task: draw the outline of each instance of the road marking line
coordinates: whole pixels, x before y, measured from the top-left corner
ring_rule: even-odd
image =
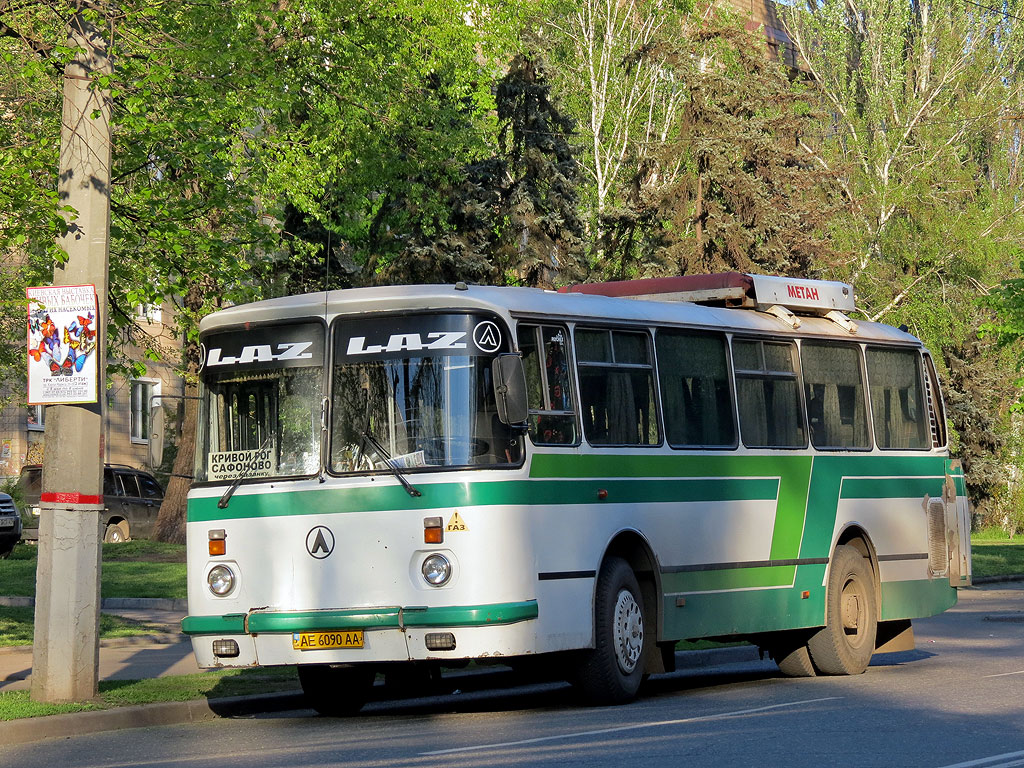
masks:
[[[585,731],[561,734],[515,741],[449,749],[420,753],[423,756],[434,756],[466,752],[519,746],[557,740],[608,734],[640,729],[709,721],[740,716],[777,709],[817,703],[843,698],[834,696],[815,699],[790,702],[711,715],[671,720],[642,723]]]
[[[1009,766],[1015,766],[1024,764],[1024,760],[995,764],[995,761],[1024,757],[1024,751],[1016,751],[1018,752],[1006,753],[973,760],[945,766],[941,768],[969,768],[989,764],[988,768],[1009,768]]]
[[[1024,674],[1024,670],[1019,671],[989,675],[983,676],[983,678],[991,678]]]

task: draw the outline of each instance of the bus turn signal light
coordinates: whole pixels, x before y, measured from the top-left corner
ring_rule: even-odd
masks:
[[[222,556],[226,554],[226,533],[224,529],[215,529],[208,532],[209,541],[208,546],[210,556]]]
[[[443,522],[441,517],[424,518],[424,543],[433,544],[438,544],[443,543],[444,530],[443,526]]]

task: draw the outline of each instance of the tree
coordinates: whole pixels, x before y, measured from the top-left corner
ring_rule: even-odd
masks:
[[[798,77],[792,78],[780,62],[769,59],[760,37],[746,30],[738,20],[723,13],[710,13],[687,24],[683,47],[665,60],[680,80],[687,83],[688,97],[681,113],[681,130],[659,148],[660,166],[679,158],[681,169],[673,182],[662,186],[651,198],[664,221],[662,258],[670,269],[684,274],[734,270],[803,275],[814,274],[817,264],[835,259],[835,249],[826,236],[826,225],[839,208],[835,174],[816,165],[805,138],[823,120],[814,92]]]
[[[658,148],[678,135],[680,115],[687,95],[685,83],[664,61],[675,46],[692,3],[669,0],[585,0],[576,4],[552,0],[537,4],[537,31],[528,41],[548,56],[556,89],[581,135],[581,168],[586,181],[583,199],[590,269],[598,274],[610,271],[606,264],[622,258],[609,249],[637,241],[635,227],[653,224],[638,198],[648,191],[672,183],[681,170],[681,163],[658,152]],[[620,236],[624,220],[630,235]]]
[[[978,430],[1005,421],[1006,401],[996,397],[977,404],[962,387],[970,381],[957,371],[979,354],[1009,377],[1000,359],[974,344],[979,328],[989,321],[986,293],[1004,277],[1015,275],[1022,242],[1019,115],[1021,100],[1020,68],[1024,60],[1021,23],[1012,13],[961,0],[920,3],[832,0],[779,10],[805,70],[811,75],[832,116],[822,128],[815,161],[836,173],[850,208],[831,230],[841,250],[855,255],[852,260],[819,264],[823,272],[856,284],[859,305],[869,319],[907,326],[934,350],[942,350],[941,366],[951,375],[950,416],[969,459],[977,465],[994,444]],[[988,494],[987,480],[976,486],[967,475],[976,504]],[[988,416],[979,420],[976,407],[988,408]]]

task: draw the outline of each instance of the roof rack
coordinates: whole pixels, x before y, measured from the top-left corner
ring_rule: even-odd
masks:
[[[719,273],[572,285],[560,288],[560,292],[589,294],[645,300],[690,302],[706,305],[753,309],[771,314],[794,329],[800,326],[799,314],[825,317],[852,334],[857,332],[857,324],[845,315],[856,308],[852,285],[840,282],[727,272]]]

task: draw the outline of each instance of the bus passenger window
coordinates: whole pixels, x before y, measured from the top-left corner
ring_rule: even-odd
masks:
[[[674,447],[697,446],[732,447],[736,444],[732,394],[730,385],[724,336],[671,330],[659,329],[655,338],[666,433],[669,444]]]
[[[865,449],[870,447],[865,400],[865,393],[860,364],[860,352],[858,346],[806,341],[801,346],[802,367],[811,441],[816,448],[854,448]]]
[[[928,410],[923,391],[920,355],[916,349],[898,349],[869,347],[866,354],[875,438],[879,447],[889,449],[927,449],[931,447],[928,419]]]
[[[733,340],[733,350],[741,433],[744,444],[753,447],[799,448],[807,445],[800,403],[793,344],[786,342],[771,342],[755,340]]]
[[[580,384],[580,394],[584,433],[591,445],[657,445],[661,442],[656,411],[652,368],[647,333],[585,329],[577,329],[575,335]]]
[[[578,443],[575,412],[570,381],[570,366],[567,341],[568,333],[565,328],[553,326],[519,325],[519,347],[522,353],[527,381],[529,416],[529,434],[534,444],[543,445],[571,445]]]

